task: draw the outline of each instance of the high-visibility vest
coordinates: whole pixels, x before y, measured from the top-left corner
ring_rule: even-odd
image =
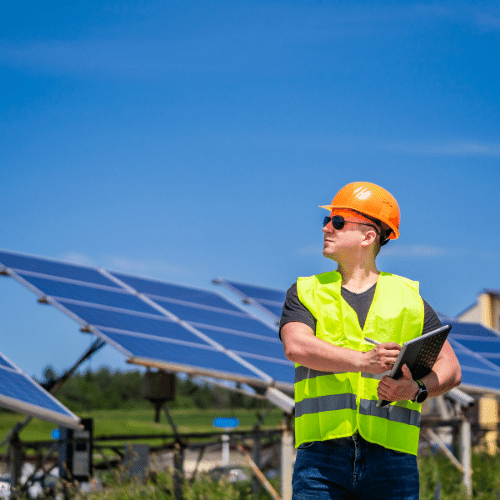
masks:
[[[321,372],[296,364],[295,373],[295,430],[297,447],[303,442],[320,441],[351,436],[357,431],[365,440],[404,453],[417,454],[420,427],[421,404],[408,401],[395,402],[377,409],[377,389],[381,376],[365,373],[344,372],[340,373]],[[401,345],[405,342],[422,335],[424,312],[423,301],[418,292],[418,283],[405,278],[387,273],[380,273],[372,303],[362,330],[355,312],[341,296],[341,275],[336,271],[299,279],[297,283],[298,298],[317,320],[316,337],[338,346],[364,352],[374,347],[364,340],[365,336],[380,342],[396,342]]]

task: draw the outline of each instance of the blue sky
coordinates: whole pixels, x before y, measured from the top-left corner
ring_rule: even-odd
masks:
[[[323,210],[317,206],[330,202],[337,190],[348,182],[364,180],[382,185],[393,193],[402,208],[401,237],[381,250],[379,268],[421,281],[421,295],[439,312],[454,316],[473,303],[482,288],[500,288],[500,234],[497,221],[500,156],[499,70],[500,10],[490,2],[442,2],[438,3],[281,1],[149,1],[12,2],[4,7],[0,22],[1,248],[211,289],[211,278],[219,277],[285,289],[299,276],[332,270],[332,263],[321,256]],[[49,363],[60,371],[70,365],[92,341],[70,320],[54,309],[36,304],[35,296],[10,279],[0,280],[1,351],[28,374],[38,376]],[[84,366],[125,368],[124,357],[108,347]]]

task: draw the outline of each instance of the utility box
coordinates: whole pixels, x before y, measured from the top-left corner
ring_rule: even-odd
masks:
[[[93,420],[90,418],[80,420],[85,429],[80,430],[76,430],[60,427],[59,464],[59,471],[60,477],[68,479],[75,479],[79,481],[88,481],[92,474],[93,433]]]
[[[155,372],[148,371],[144,374],[142,386],[142,397],[151,401],[161,401],[165,402],[174,400],[175,396],[175,374],[162,371]]]
[[[155,417],[155,422],[160,422],[160,411],[165,402],[171,401],[175,399],[175,374],[162,371],[152,372],[154,371],[148,371],[144,374],[141,393],[143,398],[149,400],[155,407],[156,412]]]

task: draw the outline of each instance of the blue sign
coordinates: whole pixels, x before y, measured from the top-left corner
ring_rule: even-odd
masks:
[[[60,430],[58,429],[53,429],[50,434],[52,438],[58,440],[60,437]]]
[[[213,420],[213,425],[214,427],[223,428],[231,428],[238,427],[239,423],[238,419],[234,417],[218,417]]]

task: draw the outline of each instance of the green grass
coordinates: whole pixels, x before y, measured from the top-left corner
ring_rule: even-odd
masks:
[[[154,422],[154,410],[150,408],[126,410],[100,410],[79,413],[80,418],[90,417],[94,419],[94,436],[123,435],[170,434],[172,431],[164,412],[159,423]],[[419,464],[421,484],[421,500],[433,500],[437,484],[441,482],[441,500],[464,500],[461,475],[445,456],[438,454],[438,456],[419,457]],[[171,409],[171,414],[181,433],[216,431],[212,424],[214,418],[224,416],[238,417],[240,423],[239,430],[251,430],[256,421],[256,410],[234,409],[235,410],[197,409]],[[478,454],[473,454],[473,467],[474,499],[489,500],[498,500],[500,496],[500,457],[488,457]],[[169,499],[173,497],[164,491],[173,488],[166,475],[159,477],[159,484],[132,485],[118,482],[112,490],[92,498],[120,499],[119,498]],[[248,492],[249,485],[210,484],[210,482],[202,481],[186,489],[186,499],[204,498],[209,499],[225,498],[223,500],[253,498]],[[50,441],[50,433],[57,425],[34,418],[20,435],[22,441]],[[25,417],[12,412],[0,411],[0,439],[4,436],[18,423],[23,421]],[[264,421],[262,429],[278,427],[284,418],[280,410],[274,408]],[[150,440],[149,444],[153,446],[162,445],[162,440]],[[127,496],[135,489],[138,496]],[[5,453],[5,445],[0,452]]]
[[[159,423],[154,422],[154,409],[115,410],[99,410],[78,413],[79,418],[94,418],[94,436],[125,435],[172,434],[172,430],[164,412]],[[160,499],[173,500],[173,488],[171,476],[167,473],[158,474],[155,480],[144,483],[135,483],[120,478],[120,473],[116,470],[116,477],[112,478],[109,472],[104,480],[109,486],[105,491],[85,498],[115,500],[140,498],[149,500]],[[229,410],[205,409],[176,409],[169,411],[180,433],[211,432],[220,431],[213,427],[213,419],[217,417],[238,417],[240,424],[238,430],[251,430],[257,421],[256,410],[237,409]],[[184,487],[185,500],[197,500],[201,498],[206,500],[219,499],[224,500],[251,499],[264,500],[271,497],[264,490],[257,497],[251,493],[251,483],[247,483],[235,485],[223,482],[215,482],[205,477],[192,484],[186,483]],[[46,441],[51,439],[50,434],[57,425],[34,418],[20,434],[21,441]],[[11,412],[0,411],[0,437],[4,436],[18,423],[23,421],[25,417]],[[261,429],[277,428],[284,419],[283,413],[278,409],[273,409],[265,419]],[[84,499],[84,495],[77,495],[76,490],[67,498]],[[162,445],[162,440],[149,440],[150,445]],[[274,479],[274,486],[279,489],[279,479]],[[0,451],[5,453],[6,446]],[[140,440],[146,444],[148,440]]]
[[[154,409],[150,409],[112,410],[98,410],[86,412],[81,412],[77,415],[82,418],[93,418],[95,437],[112,435],[171,434],[172,430],[163,411],[159,424],[154,422]],[[250,430],[257,420],[256,410],[236,409],[231,410],[203,409],[176,409],[169,411],[180,433],[208,432],[216,431],[212,424],[214,418],[224,416],[238,417],[240,423],[239,430]],[[50,432],[58,426],[34,417],[20,434],[21,441],[46,441],[51,439]],[[18,422],[22,422],[25,417],[15,413],[1,411],[0,416],[0,439],[7,434]],[[273,409],[265,419],[261,428],[265,429],[277,427],[283,419],[283,413],[278,409]]]

